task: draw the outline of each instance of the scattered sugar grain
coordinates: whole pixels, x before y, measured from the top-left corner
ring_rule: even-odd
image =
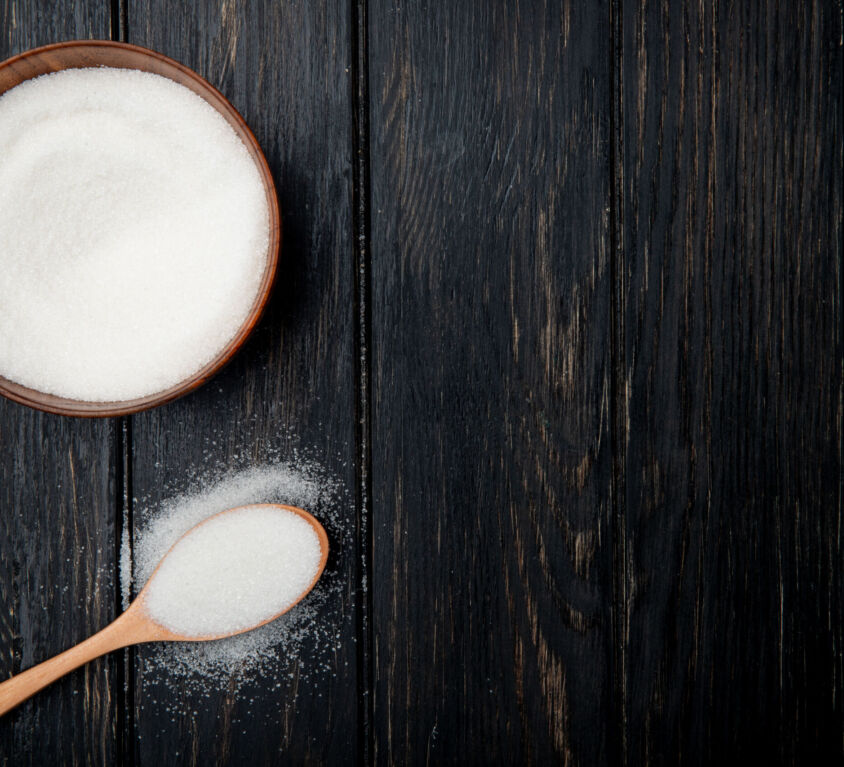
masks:
[[[146,609],[155,621],[177,633],[188,636],[208,636],[230,634],[254,627],[286,609],[304,593],[317,575],[321,557],[319,537],[306,520],[292,512],[278,507],[253,505],[226,512],[210,518],[175,544],[160,565],[143,596]]]
[[[237,333],[258,295],[269,236],[269,210],[259,171],[243,143],[220,114],[192,91],[166,78],[137,70],[89,68],[66,70],[28,80],[0,96],[0,375],[24,385],[60,396],[95,401],[124,400],[156,393],[187,379],[215,357]]]
[[[138,656],[142,673],[152,686],[145,692],[174,715],[183,713],[179,700],[173,699],[169,687],[175,680],[193,700],[205,698],[224,690],[264,689],[267,677],[287,686],[316,675],[335,674],[336,655],[349,615],[343,606],[349,582],[342,576],[344,559],[353,548],[348,490],[307,450],[292,449],[291,460],[282,460],[282,455],[291,455],[291,448],[281,449],[261,439],[262,420],[256,418],[254,423],[245,422],[248,446],[240,450],[227,443],[224,456],[218,450],[204,449],[205,467],[165,491],[172,494],[160,501],[143,498],[135,499],[135,528],[131,543],[124,537],[120,570],[124,606],[140,591],[163,556],[185,532],[213,514],[234,507],[259,503],[283,503],[311,510],[327,530],[334,554],[334,567],[328,567],[306,599],[279,618],[255,630],[224,639],[207,642],[161,643],[144,646]],[[290,443],[291,435],[282,435],[282,443]],[[263,462],[253,463],[255,454],[261,454]]]
[[[123,609],[127,609],[130,603],[130,591],[132,580],[130,546],[130,537],[128,521],[128,515],[125,515],[121,535],[121,543],[119,567],[120,590]]]

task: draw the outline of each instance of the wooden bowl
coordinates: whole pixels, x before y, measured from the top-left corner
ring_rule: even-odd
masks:
[[[276,269],[281,239],[281,220],[275,187],[270,169],[254,135],[235,109],[218,90],[193,71],[162,54],[134,45],[107,41],[70,41],[32,49],[0,63],[0,94],[31,78],[66,69],[102,66],[142,70],[164,76],[188,88],[206,101],[222,115],[244,143],[259,170],[266,194],[270,216],[270,234],[265,266],[259,292],[244,323],[231,341],[204,367],[186,380],[164,391],[131,400],[103,402],[84,401],[65,398],[38,391],[11,381],[0,376],[0,395],[33,408],[62,415],[90,417],[111,417],[129,414],[152,408],[173,400],[199,387],[223,367],[238,350],[258,321],[269,297]]]

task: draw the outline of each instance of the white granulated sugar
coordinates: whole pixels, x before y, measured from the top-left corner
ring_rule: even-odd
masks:
[[[174,632],[191,637],[227,635],[254,627],[287,609],[307,590],[317,574],[321,557],[320,541],[311,524],[297,514],[277,506],[253,505],[218,514],[199,526],[175,544],[162,562],[142,596],[144,606],[153,620]]]
[[[102,68],[68,70],[28,80],[0,97],[0,376],[44,392],[89,401],[126,400],[163,391],[196,373],[225,347],[245,320],[259,291],[269,237],[269,210],[259,170],[233,129],[215,109],[188,89],[164,77],[133,70]]]
[[[196,699],[210,695],[216,690],[226,690],[256,683],[257,679],[287,680],[291,673],[297,678],[317,673],[332,673],[342,627],[349,618],[343,606],[348,582],[336,568],[353,549],[353,510],[340,482],[316,461],[295,451],[295,458],[287,463],[271,457],[279,451],[265,443],[258,448],[252,446],[237,460],[235,469],[223,468],[212,455],[217,451],[210,446],[207,467],[188,481],[187,488],[156,504],[144,499],[136,500],[134,532],[131,541],[124,535],[120,570],[124,609],[145,584],[168,550],[190,529],[216,513],[235,507],[264,503],[281,503],[309,510],[326,529],[333,552],[327,568],[312,591],[290,611],[260,628],[228,638],[214,641],[157,643],[143,646],[138,658],[144,673],[161,685],[159,705],[179,707],[166,693],[169,679],[177,678],[180,685]],[[246,454],[256,450],[270,458],[256,465]],[[308,660],[303,665],[298,661],[303,654]]]

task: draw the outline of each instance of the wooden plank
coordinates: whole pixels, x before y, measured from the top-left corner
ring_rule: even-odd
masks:
[[[597,764],[608,759],[611,735],[612,593],[609,412],[611,278],[609,273],[610,99],[609,9],[606,4],[555,2],[414,4],[375,0],[369,4],[372,213],[373,462],[375,730],[375,763]]]
[[[117,552],[114,522],[115,496],[112,472],[113,446],[110,422],[74,420],[38,414],[4,401],[0,405],[0,503],[2,526],[0,537],[0,602],[3,606],[0,634],[3,679],[42,661],[97,632],[115,617],[116,602],[115,587]],[[9,764],[112,764],[116,747],[116,693],[117,658],[98,660],[61,680],[0,720],[0,760]]]
[[[0,677],[5,678],[63,650],[105,626],[114,617],[116,556],[113,423],[106,421],[86,421],[42,414],[4,400],[0,402],[0,657]],[[0,720],[0,764],[70,764],[79,765],[114,763],[119,744],[115,724],[118,718],[115,693],[118,676],[117,658],[99,660],[63,679]],[[104,2],[82,2],[49,8],[35,3],[13,0],[0,5],[0,60],[35,46],[72,38],[109,37],[110,9]]]
[[[233,363],[207,386],[181,401],[133,419],[133,494],[155,500],[196,470],[242,452],[261,461],[271,443],[290,459],[296,446],[312,453],[353,492],[355,447],[355,358],[351,194],[350,15],[346,6],[323,2],[182,3],[171,0],[129,5],[128,41],[161,51],[201,73],[231,100],[255,133],[275,174],[284,221],[283,244],[276,291],[264,321]],[[149,650],[139,649],[136,668],[135,759],[138,765],[170,764],[176,754],[182,764],[348,763],[358,756],[356,606],[357,551],[354,544],[337,546],[329,566],[347,586],[341,599],[327,606],[317,620],[338,627],[340,638],[327,670],[314,669],[320,653],[303,653],[277,678],[261,678],[242,695],[213,692],[206,698],[180,688],[174,693],[166,676],[144,666]],[[343,525],[355,530],[355,504],[347,503]],[[174,701],[183,701],[183,710],[172,714]]]
[[[841,472],[842,38],[840,2],[704,2],[692,3],[623,2],[623,225],[626,443],[627,678],[628,764],[719,763],[727,756],[756,763],[823,763],[842,752],[842,629]]]

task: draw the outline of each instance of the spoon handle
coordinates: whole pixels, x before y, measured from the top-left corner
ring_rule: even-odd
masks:
[[[0,717],[49,684],[80,666],[106,653],[132,644],[139,640],[138,633],[132,630],[137,627],[137,621],[127,612],[99,632],[71,648],[15,676],[0,684]]]

